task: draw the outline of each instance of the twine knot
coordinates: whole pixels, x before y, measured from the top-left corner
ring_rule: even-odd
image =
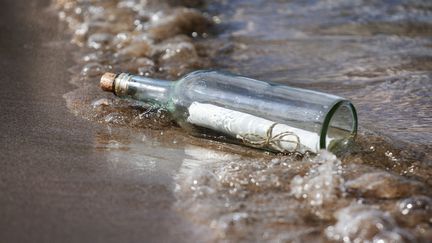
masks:
[[[288,131],[283,132],[273,135],[273,128],[280,123],[273,123],[266,132],[266,137],[259,135],[251,133],[247,133],[242,135],[238,135],[238,138],[242,140],[242,142],[250,146],[258,148],[272,148],[284,153],[290,153],[298,151],[300,147],[300,139],[295,133]],[[294,144],[295,147],[292,152],[282,146],[282,143],[287,143]],[[288,139],[288,135],[294,137],[294,139]]]

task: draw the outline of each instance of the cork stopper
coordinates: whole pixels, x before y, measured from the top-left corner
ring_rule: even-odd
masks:
[[[101,89],[108,92],[114,92],[114,82],[117,75],[113,73],[107,72],[101,77],[100,84]]]

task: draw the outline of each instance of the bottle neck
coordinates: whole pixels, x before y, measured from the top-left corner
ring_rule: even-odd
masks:
[[[115,86],[114,92],[117,96],[128,97],[142,101],[151,103],[159,105],[165,105],[169,102],[171,89],[173,82],[165,80],[154,79],[141,76],[133,75],[122,73],[116,77],[114,86]]]

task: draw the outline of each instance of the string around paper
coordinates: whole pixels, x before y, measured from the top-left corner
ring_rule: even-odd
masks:
[[[300,146],[300,140],[298,136],[292,132],[288,131],[283,132],[273,135],[273,128],[280,123],[273,123],[266,132],[266,137],[259,135],[251,133],[247,133],[242,135],[237,135],[238,138],[242,140],[242,142],[250,146],[258,148],[275,148],[282,152],[293,152],[299,150]],[[288,143],[295,144],[295,148],[291,151],[285,149],[282,145],[282,143]],[[296,139],[295,140],[289,139],[285,137],[292,136]]]

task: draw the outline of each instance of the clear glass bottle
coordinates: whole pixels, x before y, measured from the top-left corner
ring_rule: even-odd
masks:
[[[289,153],[296,152],[316,152],[320,149],[334,149],[341,146],[355,136],[357,131],[357,116],[355,108],[350,101],[334,95],[292,87],[280,84],[266,82],[215,71],[195,71],[175,82],[155,79],[124,73],[119,74],[105,73],[101,80],[101,88],[106,91],[112,92],[119,97],[130,98],[150,103],[168,110],[179,125],[194,134],[238,143],[275,152]]]

